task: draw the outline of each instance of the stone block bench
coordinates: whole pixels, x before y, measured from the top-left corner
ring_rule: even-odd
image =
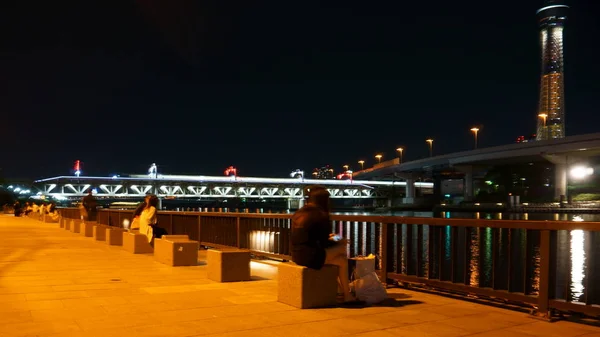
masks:
[[[58,223],[60,218],[58,217],[54,217],[48,214],[44,214],[46,215],[43,215],[43,222],[46,223]]]
[[[109,245],[118,246],[122,246],[123,244],[123,234],[127,232],[125,229],[117,227],[110,227],[110,226],[105,228],[105,242]]]
[[[80,232],[81,235],[87,237],[93,237],[94,227],[98,225],[97,222],[93,221],[81,221],[81,225]]]
[[[80,229],[81,231],[83,221],[78,219],[72,219],[70,222],[70,224],[69,228],[66,229],[70,230],[73,233],[80,233]]]
[[[325,265],[319,270],[299,266],[292,262],[278,264],[278,302],[302,309],[335,306],[337,302],[338,278],[338,267],[331,265]]]
[[[95,241],[106,241],[106,230],[109,226],[101,224],[98,224],[93,227],[92,232],[92,237],[93,237]]]
[[[140,254],[153,253],[154,249],[153,248],[148,241],[147,236],[136,231],[130,232],[125,232],[125,230],[122,234],[122,243],[123,249],[134,254]]]
[[[199,242],[197,241],[189,240],[188,235],[163,235],[161,239],[155,238],[154,241],[154,256],[157,261],[170,266],[196,266],[198,263],[198,258]]]
[[[245,250],[233,248],[225,248],[223,249],[209,249],[207,252],[207,277],[211,280],[218,282],[227,282],[248,281],[251,279],[250,268],[250,261],[251,259],[249,250]]]
[[[71,220],[66,218],[65,218],[61,216],[59,220],[59,228],[65,228],[66,224],[67,223]]]

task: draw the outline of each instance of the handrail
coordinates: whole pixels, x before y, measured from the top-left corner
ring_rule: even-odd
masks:
[[[481,219],[441,218],[417,217],[377,215],[340,215],[332,214],[329,218],[333,221],[345,221],[366,222],[385,223],[408,224],[413,224],[417,225],[424,224],[435,226],[479,227],[542,230],[575,230],[600,231],[600,222],[581,222],[558,220],[511,220]],[[177,211],[158,211],[158,214],[171,215],[185,215],[209,217],[275,219],[291,219],[294,214],[260,213],[224,212],[199,212]],[[130,210],[123,210],[103,209],[99,212],[105,212],[134,213]],[[78,212],[78,208],[60,208],[67,210],[73,210]]]

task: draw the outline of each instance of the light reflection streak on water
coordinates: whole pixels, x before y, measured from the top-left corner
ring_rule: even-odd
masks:
[[[584,270],[586,256],[584,246],[585,241],[584,232],[581,230],[572,230],[570,234],[571,234],[570,246],[571,252],[571,298],[575,301],[580,301],[582,296],[584,293],[584,289],[583,280],[585,275]]]
[[[446,226],[445,231],[445,242],[444,246],[445,254],[445,261],[440,261],[440,263],[447,263],[451,262],[451,257],[452,257],[451,253],[452,239],[451,230],[451,226]],[[442,269],[447,271],[447,268]]]
[[[471,241],[470,246],[471,248],[470,279],[469,284],[474,287],[479,287],[479,269],[480,247],[479,232],[478,227],[472,230],[470,237]]]
[[[493,253],[492,248],[493,233],[492,228],[486,227],[485,230],[485,243],[486,241],[485,258],[486,263],[485,266],[485,270],[483,270],[483,275],[480,276],[482,280],[485,276],[486,281],[491,280],[492,274],[492,267],[493,263],[492,258]],[[488,283],[490,282],[485,282]]]

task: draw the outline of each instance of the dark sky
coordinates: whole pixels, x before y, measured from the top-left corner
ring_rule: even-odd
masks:
[[[145,173],[150,163],[156,162],[163,173],[186,173],[221,175],[226,166],[237,165],[241,176],[286,176],[293,168],[310,169],[328,164],[338,167],[364,159],[371,165],[377,152],[390,159],[399,145],[405,146],[405,161],[427,156],[426,137],[434,137],[434,152],[438,154],[471,149],[473,140],[469,128],[481,124],[480,147],[510,143],[518,136],[534,133],[540,71],[536,12],[543,0],[503,2],[435,1],[329,2],[325,5],[309,1],[122,1],[25,2],[3,3],[0,12],[0,140],[3,147],[0,164],[4,176],[36,178],[68,174],[75,160],[82,160],[86,175]],[[573,1],[565,39],[567,135],[599,131],[598,99],[600,88],[598,1]]]

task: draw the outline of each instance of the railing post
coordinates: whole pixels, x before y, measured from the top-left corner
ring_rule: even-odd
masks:
[[[388,259],[387,253],[388,243],[388,223],[379,223],[382,227],[381,232],[381,250],[380,254],[381,264],[381,278],[384,284],[387,284],[387,273],[388,267],[387,269]]]
[[[172,235],[176,234],[174,232],[173,215],[174,214],[170,214],[170,229],[169,233]]]
[[[238,215],[236,218],[236,228],[237,244],[237,248],[241,248],[241,240],[240,223],[240,218]]]
[[[551,263],[550,258],[550,230],[541,230],[540,237],[540,275],[538,299],[538,310],[537,314],[544,317],[549,318],[551,317],[549,310],[549,296],[550,276]]]
[[[201,233],[202,233],[201,229],[202,223],[202,216],[200,215],[199,214],[197,219],[198,229],[198,242],[202,242],[202,238]]]

